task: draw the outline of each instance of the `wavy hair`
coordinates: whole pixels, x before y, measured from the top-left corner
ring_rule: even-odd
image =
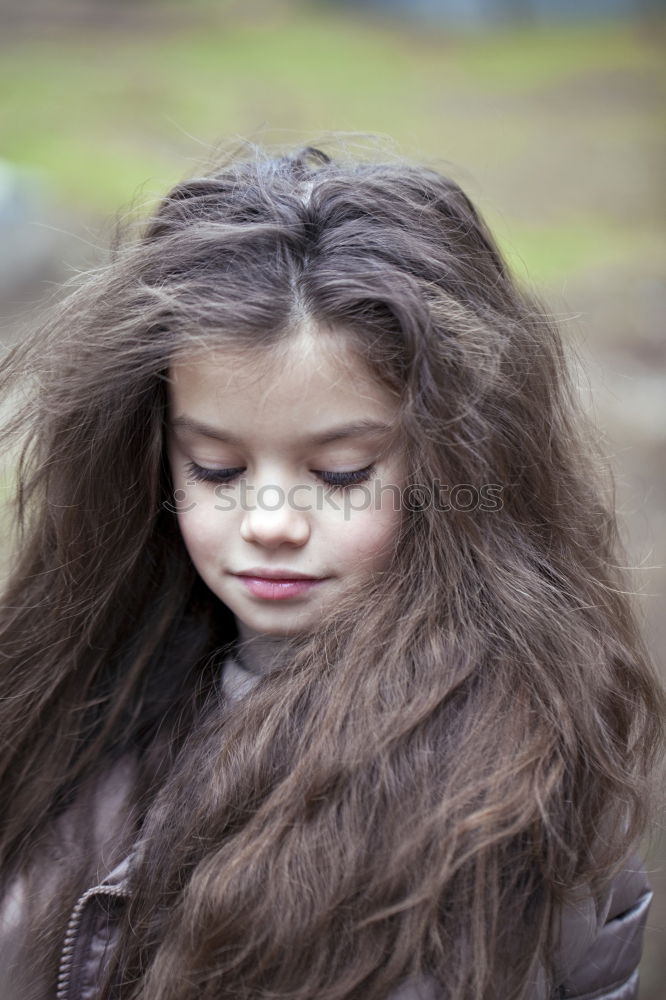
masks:
[[[25,865],[65,807],[116,758],[131,752],[139,762],[131,814],[141,845],[132,872],[133,893],[101,996],[149,999],[381,1000],[410,977],[431,976],[445,1000],[527,998],[537,957],[550,977],[555,916],[578,885],[602,886],[647,828],[651,775],[660,746],[663,699],[637,624],[617,528],[611,478],[580,404],[561,336],[542,305],[515,282],[481,217],[455,182],[426,167],[330,158],[317,149],[277,155],[253,147],[172,188],[138,235],[75,289],[42,328],[8,353],[2,384],[15,392],[5,440],[18,441],[17,546],[1,616],[0,700],[2,835],[3,872]],[[232,616],[197,577],[178,531],[164,446],[167,376],[174,358],[228,344],[265,356],[303,324],[345,330],[361,362],[400,395],[400,423],[412,484],[501,484],[500,509],[442,510],[432,503],[406,509],[392,564],[371,587],[328,612],[316,633],[295,637],[248,697],[230,707],[218,683],[220,663],[237,639]],[[69,909],[92,869],[83,823],[79,851],[43,924],[37,960],[52,977]]]

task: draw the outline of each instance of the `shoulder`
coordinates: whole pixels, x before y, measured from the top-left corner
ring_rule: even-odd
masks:
[[[41,886],[48,887],[51,875],[58,866],[59,859],[69,856],[80,847],[80,830],[85,829],[93,850],[93,863],[101,876],[105,874],[104,868],[117,864],[116,845],[131,826],[131,795],[137,776],[138,762],[135,754],[127,752],[120,758],[106,764],[82,783],[67,808],[50,823],[40,844],[26,868],[14,876],[0,902],[0,919],[14,920],[26,882],[38,879]]]
[[[23,948],[28,945],[35,911],[46,914],[59,900],[62,862],[79,849],[79,835],[82,823],[91,835],[93,847],[92,868],[88,876],[91,884],[103,881],[113,874],[126,851],[127,842],[131,837],[131,824],[127,809],[137,772],[137,761],[133,754],[127,754],[108,765],[84,783],[71,804],[51,825],[44,843],[26,868],[14,874],[0,898],[0,997],[11,998],[26,995],[19,985]]]
[[[560,910],[555,947],[555,992],[547,984],[544,968],[539,964],[534,971],[528,1000],[638,1000],[638,966],[640,961],[644,926],[653,893],[638,856],[631,855],[600,899],[595,899],[589,891],[581,891],[577,900]],[[441,994],[434,980],[427,978],[408,982],[390,994],[389,1000],[437,1000]]]
[[[638,968],[641,956],[644,928],[653,893],[638,855],[631,854],[601,898],[596,900],[589,892],[581,892],[578,899],[562,909],[559,921],[555,958],[555,969],[561,997],[580,1000],[635,1000],[638,994]]]

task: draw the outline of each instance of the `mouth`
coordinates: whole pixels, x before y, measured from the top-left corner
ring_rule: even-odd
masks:
[[[325,581],[327,577],[316,577],[284,569],[253,568],[233,575],[237,576],[248,591],[255,597],[265,600],[283,600],[303,595],[312,590]]]
[[[254,567],[234,574],[239,576],[270,580],[284,581],[301,580],[315,581],[322,578],[308,574],[281,568]]]

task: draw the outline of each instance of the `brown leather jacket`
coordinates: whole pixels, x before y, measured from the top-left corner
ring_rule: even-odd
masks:
[[[40,870],[16,877],[0,904],[0,997],[4,1000],[94,1000],[101,970],[114,939],[119,913],[129,897],[128,873],[136,847],[120,859],[114,847],[120,839],[126,815],[122,809],[135,776],[136,762],[129,755],[115,764],[94,788],[91,820],[99,847],[98,879],[82,894],[72,912],[61,951],[58,988],[54,998],[49,989],[33,981],[19,959],[21,945],[30,933],[25,914],[26,892],[49,893],[49,877],[58,861],[52,857]],[[579,902],[562,912],[555,957],[559,985],[554,993],[548,990],[537,968],[530,1000],[638,1000],[638,966],[641,954],[643,932],[652,893],[638,857],[630,857],[602,900],[594,900],[590,894],[581,894]],[[386,1000],[439,1000],[436,986],[427,981],[405,983]],[[72,817],[66,812],[59,822],[61,827],[58,840],[66,852]],[[243,693],[250,685],[239,675],[229,676],[232,697]]]

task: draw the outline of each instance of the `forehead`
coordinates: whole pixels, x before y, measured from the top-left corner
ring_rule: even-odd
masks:
[[[168,370],[171,419],[184,415],[203,421],[228,424],[249,423],[270,427],[277,422],[294,430],[304,425],[340,418],[393,418],[399,403],[391,391],[368,369],[352,346],[349,336],[337,331],[303,330],[274,347],[258,349],[249,354],[230,347],[222,347],[180,356]]]

